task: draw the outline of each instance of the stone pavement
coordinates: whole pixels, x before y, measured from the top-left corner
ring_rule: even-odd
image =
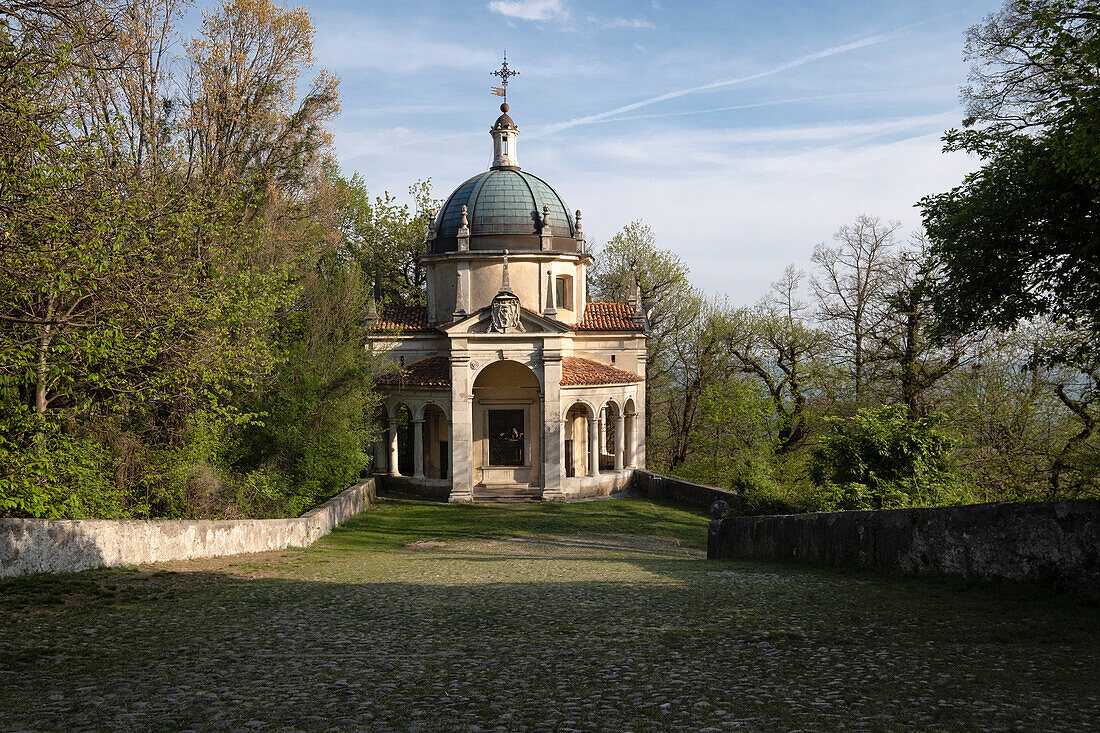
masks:
[[[371,512],[307,550],[63,576],[75,585],[56,598],[41,580],[0,585],[0,592],[26,596],[24,606],[4,605],[0,624],[0,727],[4,730],[320,730],[433,731],[864,730],[1095,730],[1100,724],[1100,614],[1096,609],[1009,589],[775,565],[705,561],[700,550],[666,539],[626,534],[542,535],[467,539],[414,532],[397,543],[357,544],[356,536],[372,527]],[[379,512],[403,512],[403,503],[383,503]]]

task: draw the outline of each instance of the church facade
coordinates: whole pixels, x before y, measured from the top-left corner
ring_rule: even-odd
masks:
[[[427,282],[427,306],[393,306],[369,313],[368,345],[386,364],[376,383],[383,396],[383,439],[375,445],[374,470],[388,487],[409,493],[461,503],[484,500],[537,499],[554,500],[606,494],[624,486],[634,467],[645,466],[646,319],[636,285],[628,302],[588,302],[586,272],[594,260],[586,246],[579,209],[573,214],[550,184],[519,168],[516,146],[519,132],[505,104],[490,131],[493,147],[492,166],[456,187],[431,222],[423,261]]]

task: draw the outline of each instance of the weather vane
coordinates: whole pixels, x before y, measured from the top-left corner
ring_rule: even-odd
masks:
[[[507,99],[507,86],[509,82],[509,78],[518,75],[520,72],[509,69],[507,61],[506,51],[505,50],[502,66],[499,70],[491,72],[491,75],[501,78],[501,86],[497,87],[492,87],[492,93],[497,96],[503,97],[506,103]]]

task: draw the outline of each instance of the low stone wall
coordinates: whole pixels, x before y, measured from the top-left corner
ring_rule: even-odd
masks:
[[[298,518],[254,520],[78,520],[0,519],[0,577],[49,572],[72,572],[96,567],[127,565],[258,552],[308,546],[369,505],[374,497],[374,478],[367,478]]]
[[[953,507],[844,512],[775,516],[735,517],[712,521],[708,537],[708,558],[751,558],[790,559],[835,565],[863,566],[915,575],[945,574],[1023,582],[1100,601],[1100,501],[1063,501],[1038,503],[996,503]]]
[[[621,471],[604,471],[595,476],[583,476],[563,479],[562,486],[562,500],[566,501],[605,496],[627,489],[632,479],[632,469],[625,469]]]
[[[447,502],[452,489],[452,482],[448,479],[417,479],[401,476],[392,476],[385,474],[378,474],[374,477],[377,482],[379,494],[386,497],[409,498],[432,501]]]
[[[716,501],[721,500],[727,502],[732,507],[739,506],[742,497],[736,492],[694,483],[640,469],[635,469],[629,489],[641,494],[652,500],[666,500],[677,501],[709,508]]]

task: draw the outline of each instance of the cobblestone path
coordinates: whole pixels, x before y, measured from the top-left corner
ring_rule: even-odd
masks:
[[[548,526],[587,528],[586,512],[599,512],[604,532],[541,534],[521,523],[552,510],[542,506],[483,510],[387,501],[307,550],[0,583],[0,728],[7,730],[331,730],[421,731],[876,730],[1094,730],[1100,727],[1100,614],[1097,609],[1010,589],[763,564],[709,561],[683,538],[704,536],[704,517],[625,500],[554,508]],[[682,534],[680,541],[645,534]]]

